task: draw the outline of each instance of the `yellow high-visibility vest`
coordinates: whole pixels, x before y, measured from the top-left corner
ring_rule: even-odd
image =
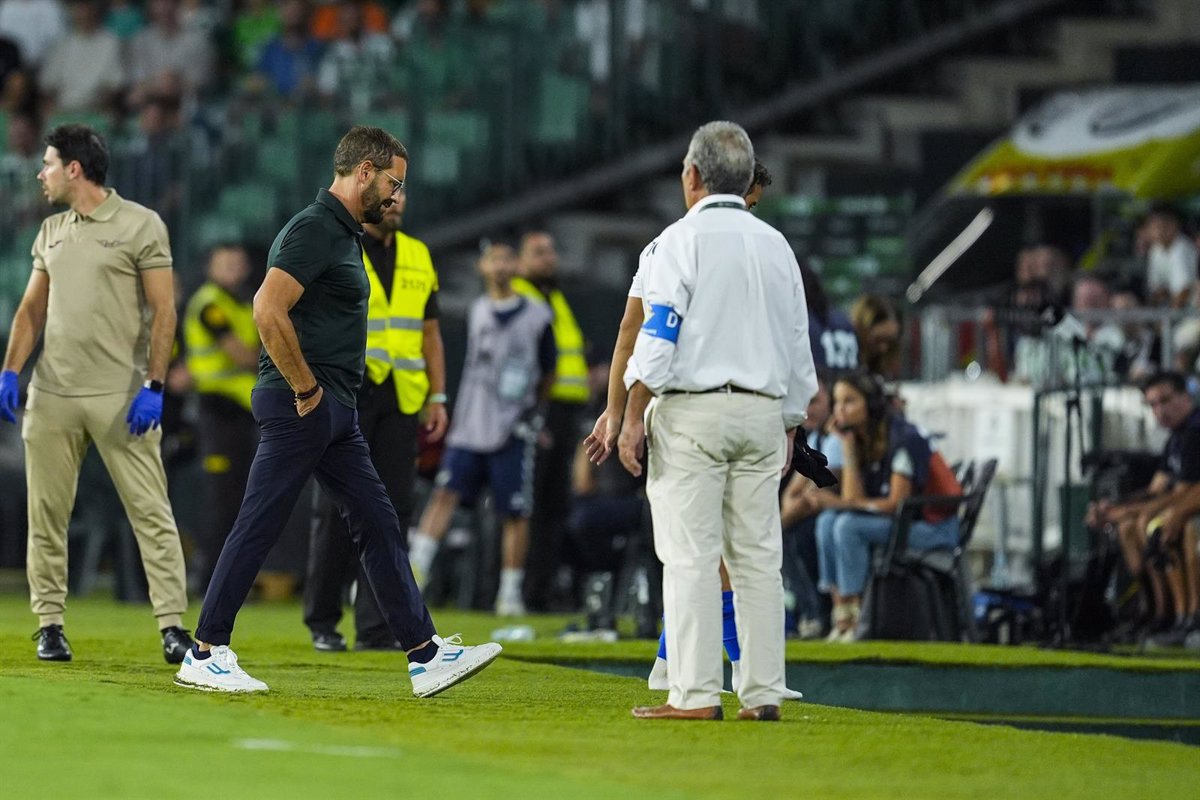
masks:
[[[388,297],[370,260],[364,251],[363,260],[370,284],[366,354],[366,377],[374,383],[381,384],[394,372],[398,406],[403,414],[415,414],[423,408],[430,386],[423,353],[425,311],[430,295],[439,288],[437,278],[428,249],[425,244],[400,232],[395,232],[396,252],[391,297]]]
[[[513,278],[511,287],[518,293],[544,305],[548,303],[553,316],[552,326],[557,352],[556,379],[549,396],[553,400],[570,403],[586,403],[589,398],[587,379],[588,369],[584,351],[584,337],[562,292],[555,288],[548,297],[525,278]]]
[[[218,394],[233,400],[249,411],[251,407],[251,392],[257,380],[257,371],[243,369],[237,365],[205,324],[228,325],[231,333],[248,348],[257,351],[262,347],[254,321],[252,305],[239,300],[215,283],[205,282],[190,299],[186,307],[184,327],[184,338],[186,346],[186,365],[194,380],[196,391],[203,394]]]

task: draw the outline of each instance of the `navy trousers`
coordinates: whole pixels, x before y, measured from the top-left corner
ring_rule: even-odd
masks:
[[[400,522],[372,462],[367,444],[357,425],[357,413],[326,393],[318,407],[305,417],[297,416],[291,391],[260,388],[253,393],[252,409],[262,431],[239,514],[215,567],[198,622],[196,639],[214,645],[229,645],[235,619],[269,551],[277,541],[309,476],[314,474],[325,493],[333,499],[359,555],[359,559],[390,631],[406,650],[430,641],[435,629],[409,565]]]

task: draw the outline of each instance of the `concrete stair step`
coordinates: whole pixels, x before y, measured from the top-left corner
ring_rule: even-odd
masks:
[[[932,128],[953,127],[967,123],[966,110],[957,98],[949,97],[910,95],[867,95],[851,99],[842,105],[843,116],[852,120],[875,120],[891,131],[916,131]]]

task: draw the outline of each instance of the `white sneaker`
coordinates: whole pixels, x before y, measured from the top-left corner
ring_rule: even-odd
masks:
[[[174,679],[175,685],[200,690],[239,693],[268,691],[268,685],[248,675],[238,664],[238,656],[227,646],[213,646],[208,659],[197,660],[189,649]]]
[[[649,689],[653,691],[669,691],[668,670],[668,662],[664,659],[656,657],[655,662],[649,675],[647,681]]]
[[[737,693],[740,687],[740,661],[731,662],[731,685],[733,693]],[[803,701],[803,693],[784,686],[780,690],[781,701]]]
[[[409,662],[409,674],[412,682],[414,695],[418,697],[431,697],[476,674],[495,660],[503,649],[498,643],[488,643],[477,646],[463,646],[459,633],[444,639],[435,634],[431,639],[438,647],[438,652],[430,662],[423,664]]]
[[[502,617],[520,617],[528,615],[522,598],[518,597],[497,598],[494,609],[496,615]]]
[[[802,619],[798,626],[798,638],[801,640],[814,640],[820,638],[821,631],[823,626],[819,619]]]

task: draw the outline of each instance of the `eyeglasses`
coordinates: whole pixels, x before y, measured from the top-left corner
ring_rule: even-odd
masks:
[[[405,190],[405,181],[394,177],[389,173],[380,169],[378,171],[387,176],[394,184],[391,194],[393,197],[399,192]]]

